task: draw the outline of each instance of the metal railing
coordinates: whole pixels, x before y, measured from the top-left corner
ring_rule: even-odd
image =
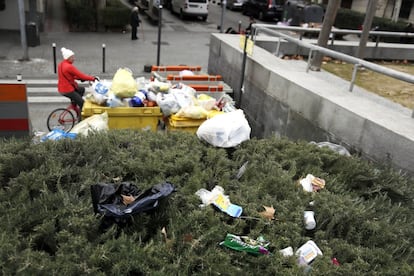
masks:
[[[256,24],[255,23],[256,27],[274,29],[281,31],[288,31],[295,32],[299,35],[299,39],[302,40],[303,36],[308,33],[319,33],[322,29],[313,27],[311,28],[305,27],[285,26],[281,25],[263,24]],[[400,37],[410,38],[414,38],[414,33],[408,32],[395,32],[381,31],[371,30],[369,33],[370,36],[375,38],[375,46],[378,47],[381,39],[381,37],[395,37],[402,38]],[[337,34],[344,35],[352,34],[355,35],[362,35],[362,30],[341,29],[337,29],[333,28],[330,33],[331,35],[330,37],[331,45],[334,45],[335,38],[337,37]]]
[[[327,56],[350,63],[354,65],[352,76],[349,89],[352,93],[358,69],[362,67],[372,71],[378,73],[403,81],[414,84],[414,76],[406,73],[381,66],[374,63],[332,50],[316,45],[304,41],[282,32],[287,30],[291,31],[308,32],[311,28],[280,26],[265,24],[253,24],[254,34],[253,41],[259,33],[263,33],[272,36],[278,37],[278,44],[276,50],[276,55],[278,55],[281,41],[284,40],[295,44],[301,47],[309,50],[306,73],[309,71],[312,58],[316,52],[320,53]],[[396,36],[396,34],[404,34],[410,37],[414,37],[414,33],[396,33],[390,34],[390,32],[375,32],[373,31],[369,34],[379,33]],[[333,30],[333,32],[342,33],[361,33],[361,31],[349,30]],[[319,32],[320,28],[312,30]],[[414,111],[413,109],[412,117],[414,118]]]

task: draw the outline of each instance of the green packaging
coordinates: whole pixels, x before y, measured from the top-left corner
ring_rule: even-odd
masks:
[[[220,243],[220,245],[225,246],[234,250],[240,251],[244,251],[254,255],[264,255],[269,254],[268,247],[269,243],[262,237],[261,236],[259,237],[255,240],[250,238],[246,236],[239,236],[231,234],[227,234],[225,240]]]

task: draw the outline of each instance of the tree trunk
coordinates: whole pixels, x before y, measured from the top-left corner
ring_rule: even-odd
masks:
[[[358,51],[357,57],[361,59],[363,59],[365,55],[365,51],[367,42],[369,37],[369,33],[371,29],[373,18],[374,18],[377,6],[377,0],[369,0],[368,2],[366,15],[364,20],[362,33],[361,36]]]
[[[21,43],[23,50],[23,55],[22,60],[26,60],[25,61],[29,60],[28,53],[27,37],[26,30],[26,24],[25,13],[24,0],[18,0],[19,19],[20,21],[20,29]]]
[[[319,34],[318,39],[318,43],[317,45],[325,48],[329,40],[329,36],[331,32],[331,30],[336,18],[337,12],[340,6],[341,2],[341,0],[329,0],[326,11],[325,13],[321,31]],[[315,55],[312,59],[310,69],[314,71],[319,71],[322,63],[323,57],[324,56],[320,53],[315,53]]]
[[[400,10],[401,8],[402,0],[396,0],[394,6],[392,16],[392,20],[393,22],[397,22],[399,18]]]

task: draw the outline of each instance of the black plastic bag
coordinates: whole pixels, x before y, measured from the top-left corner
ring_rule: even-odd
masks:
[[[139,190],[134,184],[128,182],[124,182],[119,184],[102,184],[104,183],[96,184],[91,186],[91,192],[93,207],[95,212],[103,215],[106,217],[119,218],[123,218],[153,209],[157,207],[159,203],[159,200],[166,197],[175,191],[175,187],[169,182],[162,183],[155,185],[151,188],[144,191]],[[135,196],[135,199],[131,204],[125,205],[121,195]]]

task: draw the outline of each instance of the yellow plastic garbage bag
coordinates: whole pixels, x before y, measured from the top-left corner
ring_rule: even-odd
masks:
[[[131,70],[127,68],[119,68],[115,74],[113,78],[111,87],[110,91],[117,97],[122,99],[123,98],[133,97],[138,90],[138,85],[136,81],[134,80],[133,75]]]

